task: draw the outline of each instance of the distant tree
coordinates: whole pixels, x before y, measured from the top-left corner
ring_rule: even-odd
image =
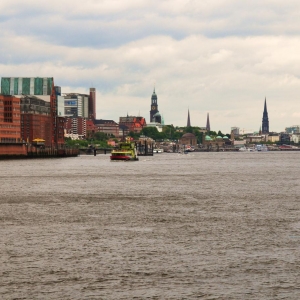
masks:
[[[88,146],[88,141],[84,140],[72,140],[71,138],[67,138],[66,140],[65,138],[65,142],[66,146],[71,147],[75,147],[75,148],[79,147],[80,149],[80,147],[84,148]]]
[[[217,135],[216,131],[209,131],[208,130],[207,135],[212,136],[217,136]]]
[[[130,131],[128,135],[129,136],[133,138],[135,140],[137,140],[139,138],[140,134],[138,133],[136,133],[132,131]]]
[[[163,127],[163,131],[161,131],[165,134],[165,138],[167,138],[171,140],[173,140],[175,135],[176,130],[173,125],[166,125]]]
[[[95,134],[94,132],[93,138],[94,140],[103,141],[107,141],[109,139],[107,135],[105,133],[101,132],[96,132]]]
[[[217,134],[219,136],[223,137],[225,135],[219,130]]]
[[[194,133],[194,128],[190,126],[188,127],[186,127],[185,130],[186,133]]]
[[[178,140],[182,137],[183,133],[179,132],[175,132],[174,134],[174,138],[173,136],[174,140]]]
[[[156,127],[146,127],[142,129],[141,134],[142,135],[144,135],[151,138],[155,140],[159,138],[159,133]]]

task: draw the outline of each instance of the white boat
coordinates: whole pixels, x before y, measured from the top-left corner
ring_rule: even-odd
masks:
[[[259,144],[257,145],[256,146],[256,151],[262,151],[263,152],[268,151],[268,150],[267,146],[262,144],[263,145]]]
[[[163,149],[159,148],[154,148],[153,151],[153,153],[162,153],[165,151]]]
[[[253,148],[241,147],[239,150],[239,151],[244,152],[252,152],[255,150]]]

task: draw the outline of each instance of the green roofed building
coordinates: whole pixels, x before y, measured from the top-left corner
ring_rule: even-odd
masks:
[[[1,77],[1,95],[41,95],[47,96],[45,95],[51,95],[52,85],[53,81],[53,77]]]

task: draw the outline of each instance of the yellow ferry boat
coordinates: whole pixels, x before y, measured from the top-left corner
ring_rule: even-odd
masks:
[[[127,139],[126,138],[126,142],[121,142],[119,145],[118,149],[115,149],[111,151],[110,161],[138,161],[137,151],[135,145],[135,143],[129,141],[131,140]]]

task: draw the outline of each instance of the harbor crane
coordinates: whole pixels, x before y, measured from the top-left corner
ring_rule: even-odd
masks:
[[[242,127],[241,132],[242,136],[244,133],[245,135],[245,130],[246,132],[247,133],[252,132],[253,132],[253,129],[249,129],[243,128]]]

